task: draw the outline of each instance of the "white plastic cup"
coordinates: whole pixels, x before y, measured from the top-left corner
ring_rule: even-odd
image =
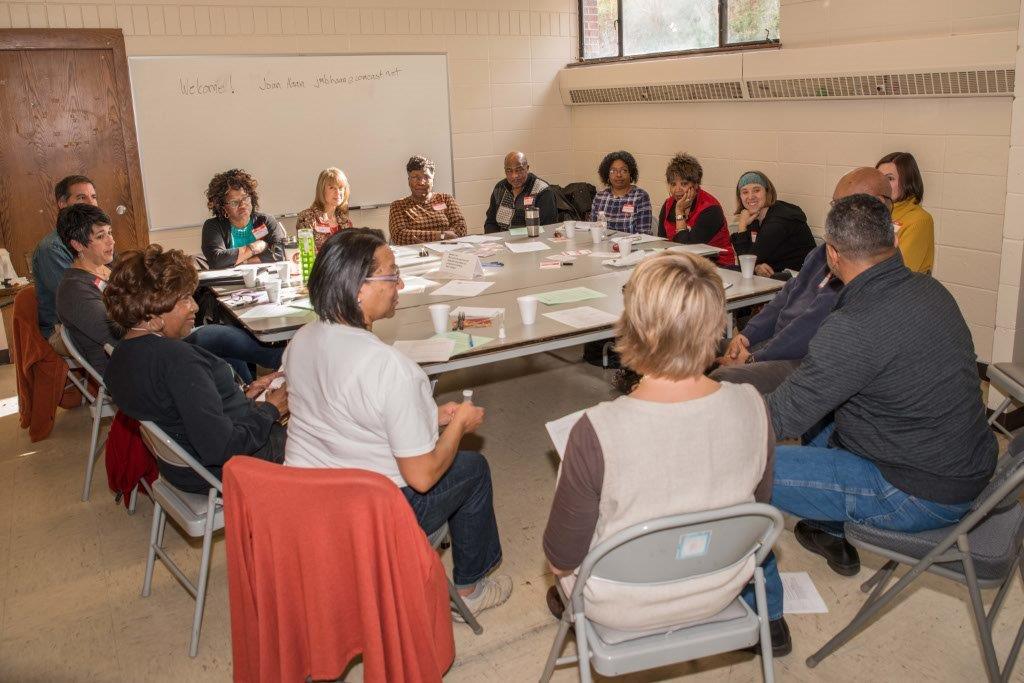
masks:
[[[447,304],[431,304],[429,307],[432,323],[436,334],[442,334],[449,331],[449,318],[451,306]]]
[[[564,237],[570,239],[574,238],[574,235],[576,226],[575,221],[571,220],[563,222],[562,228]]]
[[[630,255],[633,242],[631,238],[622,238],[617,241],[619,248],[619,257]]]
[[[245,268],[243,271],[243,280],[245,287],[250,288],[254,287],[256,285],[256,281],[257,273],[255,268]]]
[[[281,261],[276,264],[276,268],[278,277],[283,283],[287,283],[290,279],[290,265],[288,261]]]
[[[603,238],[603,227],[599,225],[595,225],[590,228],[591,236],[594,243],[600,242]]]
[[[739,257],[741,272],[743,278],[749,279],[754,277],[754,273],[756,261],[756,255],[750,254],[746,255],[740,255]]]
[[[528,326],[534,324],[536,320],[538,304],[538,300],[536,296],[529,295],[523,296],[517,298],[523,324]]]
[[[269,302],[273,304],[280,304],[282,284],[281,279],[274,279],[268,279],[265,283],[265,289],[267,293]]]

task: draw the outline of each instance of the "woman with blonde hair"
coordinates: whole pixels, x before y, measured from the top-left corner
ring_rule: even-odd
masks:
[[[353,227],[348,215],[348,205],[350,194],[350,186],[346,175],[339,168],[331,167],[320,172],[317,182],[315,195],[312,205],[297,215],[296,230],[305,228],[312,229],[314,234],[315,249],[319,251],[323,243],[331,236],[342,229]]]
[[[591,548],[626,527],[660,517],[710,510],[752,501],[766,502],[771,498],[774,437],[764,401],[751,385],[716,382],[703,374],[713,361],[725,322],[725,289],[713,263],[688,254],[664,252],[640,262],[624,288],[624,311],[616,327],[616,348],[624,363],[644,376],[630,394],[588,409],[571,430],[543,542],[544,551],[567,596],[571,592],[574,574]],[[753,591],[747,588],[755,570],[751,561],[699,577],[653,588],[616,584],[591,577],[584,591],[589,619],[615,630],[640,631],[665,628],[710,617],[723,609],[742,592],[753,608]],[[782,595],[769,593],[767,601],[774,653],[780,656],[792,649],[788,629],[783,618]],[[766,576],[778,572],[773,555],[763,564]],[[548,599],[553,612],[561,603],[553,586]]]

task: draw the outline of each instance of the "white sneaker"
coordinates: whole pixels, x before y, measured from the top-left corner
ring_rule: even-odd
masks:
[[[477,594],[473,597],[462,597],[465,603],[474,616],[487,609],[501,605],[509,599],[513,586],[513,582],[510,576],[502,574],[482,578],[478,585]],[[453,607],[452,616],[455,621],[464,623],[465,621],[461,614]]]

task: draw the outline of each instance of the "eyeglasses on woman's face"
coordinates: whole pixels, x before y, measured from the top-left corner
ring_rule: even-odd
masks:
[[[242,198],[225,202],[225,206],[233,210],[237,210],[244,206],[248,207],[252,205],[252,198],[247,195]]]

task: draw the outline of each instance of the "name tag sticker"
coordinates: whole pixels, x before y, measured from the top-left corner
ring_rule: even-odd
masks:
[[[100,292],[104,291],[107,285],[106,281],[96,276],[93,283]]]
[[[265,226],[260,226],[260,227],[253,229],[253,236],[257,239],[261,239],[267,236],[268,232],[268,228]]]
[[[689,559],[706,555],[710,546],[711,530],[686,534],[681,536],[678,544],[676,558],[678,560]]]
[[[446,210],[446,203],[440,202],[432,205],[433,210],[440,212],[442,212]]]
[[[622,213],[627,214],[633,214],[635,210],[634,204],[625,204],[622,208]]]
[[[523,201],[525,206],[533,206],[535,198],[532,196],[526,196]]]
[[[332,230],[331,226],[325,225],[316,225],[314,228],[315,231],[324,234],[331,234]]]

